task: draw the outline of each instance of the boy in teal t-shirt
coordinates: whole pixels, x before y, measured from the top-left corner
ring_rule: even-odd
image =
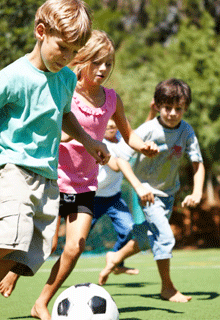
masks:
[[[58,149],[61,136],[61,129],[84,145],[88,152],[100,163],[105,164],[109,158],[108,150],[104,144],[91,138],[82,128],[75,117],[70,111],[71,100],[76,83],[76,76],[66,65],[71,62],[77,52],[89,39],[91,32],[91,18],[88,10],[84,3],[78,0],[47,0],[37,11],[35,18],[35,30],[36,44],[32,52],[16,61],[0,71],[0,194],[0,281],[11,270],[18,274],[25,275],[33,275],[47,258],[51,252],[52,239],[55,231],[59,205],[59,190],[57,184]]]

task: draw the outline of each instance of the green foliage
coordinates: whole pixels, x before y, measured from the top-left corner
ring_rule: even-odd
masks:
[[[155,0],[151,0],[149,3],[149,4],[146,9],[148,14],[149,14],[151,22],[151,26],[157,25],[160,22],[166,18],[168,11],[168,7],[170,3],[170,0],[160,0],[162,1]]]
[[[0,69],[12,62],[26,53],[31,51],[35,42],[34,35],[34,19],[35,13],[37,9],[43,2],[42,0],[1,0],[0,15],[0,54],[1,58],[0,63]]]
[[[116,48],[118,47],[123,38],[124,34],[123,30],[121,29],[120,20],[123,14],[118,11],[113,11],[109,9],[105,9],[103,10],[99,10],[94,12],[93,14],[94,20],[93,25],[93,29],[97,29],[104,30],[114,41]]]
[[[123,99],[128,117],[133,120],[132,123],[135,127],[145,120],[148,111],[147,107],[152,99],[155,85],[160,81],[172,77],[181,78],[189,84],[192,90],[193,101],[185,116],[186,120],[192,125],[198,136],[203,153],[209,166],[215,161],[219,161],[219,152],[217,148],[219,145],[220,123],[220,62],[219,58],[220,54],[219,40],[214,31],[214,21],[207,12],[203,12],[200,22],[200,26],[191,23],[191,20],[187,18],[182,21],[178,34],[172,37],[166,46],[157,43],[150,47],[144,46],[144,40],[139,33],[137,37],[132,36],[124,42],[117,54],[119,69],[114,77],[117,88]]]
[[[93,29],[95,29],[104,30],[113,40],[116,47],[117,48],[122,40],[125,34],[123,30],[120,22],[122,17],[123,17],[123,13],[122,12],[118,10],[114,10],[110,7],[104,6],[102,1],[98,0],[87,0],[86,2],[92,10],[93,18]]]
[[[193,101],[186,115],[186,119],[194,128],[199,138],[206,155],[211,161],[215,160],[213,151],[219,139],[220,117],[219,119],[220,110],[219,106],[220,96],[219,90],[220,84],[220,68],[219,53],[220,55],[219,40],[213,31],[214,24],[212,19],[207,12],[204,12],[201,22],[201,28],[194,25],[190,25],[188,20],[184,21],[178,33],[177,37],[173,38],[169,46],[164,48],[157,46],[159,57],[156,55],[154,62],[154,68],[160,79],[174,77],[181,78],[189,84],[192,90]]]

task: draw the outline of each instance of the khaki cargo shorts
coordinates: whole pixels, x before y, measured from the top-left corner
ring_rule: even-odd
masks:
[[[9,163],[0,168],[0,248],[10,249],[15,250],[3,258],[6,260],[12,260],[18,262],[12,271],[16,273],[22,275],[30,276],[36,273],[36,272],[51,253],[52,241],[55,232],[59,207],[59,189],[56,181],[48,179],[42,176],[18,166]]]

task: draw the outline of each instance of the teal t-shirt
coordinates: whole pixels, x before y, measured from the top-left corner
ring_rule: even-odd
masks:
[[[57,179],[58,154],[61,135],[63,113],[68,113],[71,109],[71,102],[76,83],[76,76],[67,66],[56,73],[48,72],[44,72],[36,68],[31,64],[26,55],[0,71],[0,165],[11,163],[21,166],[50,179]]]

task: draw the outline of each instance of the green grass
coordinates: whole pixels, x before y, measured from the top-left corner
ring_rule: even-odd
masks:
[[[173,282],[180,291],[193,297],[192,301],[188,303],[173,303],[161,300],[159,296],[160,290],[160,281],[152,254],[139,254],[127,260],[126,265],[136,267],[140,269],[139,275],[135,276],[122,275],[116,276],[111,274],[107,283],[104,287],[113,297],[118,307],[120,314],[120,320],[169,320],[220,320],[220,249],[207,249],[205,250],[179,251],[174,251],[174,256],[171,262],[171,271]],[[34,277],[21,277],[11,297],[7,299],[0,297],[0,320],[15,319],[31,319],[30,314],[31,308],[41,291],[43,286],[48,278],[49,272],[54,262],[50,259],[42,267]],[[49,310],[51,311],[56,297],[64,290],[68,287],[77,283],[92,282],[97,283],[99,273],[105,263],[105,256],[87,257],[83,256],[80,259],[74,271],[69,277],[57,293],[49,305]]]

